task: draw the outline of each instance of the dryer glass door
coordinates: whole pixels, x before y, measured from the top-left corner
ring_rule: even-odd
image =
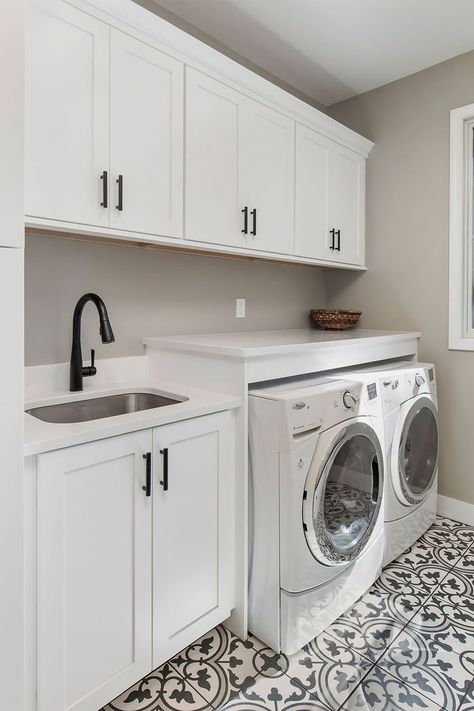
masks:
[[[400,440],[399,453],[399,470],[400,482],[404,496],[410,503],[417,503],[425,498],[429,491],[436,472],[438,452],[438,427],[437,412],[434,404],[430,398],[420,397],[412,405],[406,415]]]
[[[307,542],[315,557],[328,564],[336,564],[352,560],[360,553],[367,543],[376,521],[381,503],[383,488],[383,474],[382,453],[378,439],[373,429],[364,423],[354,423],[345,428],[335,439],[316,481],[311,510],[307,508],[304,517],[311,515],[311,523],[305,521]]]

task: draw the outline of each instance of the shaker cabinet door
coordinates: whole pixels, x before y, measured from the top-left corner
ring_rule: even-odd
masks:
[[[331,259],[333,255],[328,227],[328,179],[331,142],[323,136],[311,129],[297,124],[296,129],[295,191],[295,255],[326,260]]]
[[[153,457],[155,462],[153,508],[153,668],[158,666],[229,616],[233,606],[234,574],[234,481],[233,422],[231,413],[227,412],[200,417],[154,429]]]
[[[245,247],[246,239],[242,231],[244,217],[239,192],[239,176],[240,130],[243,96],[229,87],[187,66],[186,71],[186,152],[185,219],[185,235],[187,239],[216,244]]]
[[[249,208],[249,233],[248,248],[284,254],[294,254],[294,121],[274,110],[255,101],[247,100],[241,127],[241,171],[240,178],[242,203]]]
[[[335,240],[334,259],[339,262],[364,265],[365,255],[365,159],[351,150],[337,144],[332,144],[329,159],[328,190],[329,190],[328,213],[329,230],[335,229]]]
[[[101,707],[151,670],[151,500],[142,489],[146,482],[146,461],[143,456],[152,446],[151,430],[67,448],[38,456],[37,484],[38,488],[37,655],[37,711],[90,711]]]
[[[61,221],[107,226],[109,222],[108,206],[103,204],[104,171],[109,171],[109,26],[104,23],[60,0],[34,0],[29,10],[27,29],[25,159],[25,198],[27,215]]]
[[[110,140],[111,160],[111,227],[143,233],[182,238],[183,206],[183,64],[164,53],[113,28],[111,34]]]

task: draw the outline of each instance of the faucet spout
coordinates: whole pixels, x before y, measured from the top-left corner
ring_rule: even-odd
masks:
[[[89,367],[83,367],[81,343],[81,326],[82,314],[84,307],[89,301],[93,302],[98,311],[100,327],[99,332],[101,337],[102,343],[113,343],[115,339],[108,315],[106,307],[102,299],[96,293],[87,293],[79,299],[74,310],[73,321],[72,346],[70,364],[70,391],[83,391],[83,377],[88,376],[95,375],[97,371],[93,364]]]

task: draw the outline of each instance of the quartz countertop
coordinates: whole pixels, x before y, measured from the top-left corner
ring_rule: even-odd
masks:
[[[134,391],[148,391],[170,396],[185,397],[185,401],[163,407],[78,423],[51,423],[43,421],[25,412],[24,419],[24,454],[27,456],[104,438],[150,428],[216,412],[238,408],[242,401],[237,397],[227,396],[205,389],[193,388],[164,379],[158,379],[151,375],[147,356],[97,361],[98,376],[84,379],[84,391],[77,393],[70,393],[67,387],[69,364],[48,365],[26,368],[25,387],[25,409]]]
[[[309,329],[302,329],[252,332],[224,333],[197,335],[147,337],[143,339],[147,348],[203,352],[238,358],[256,358],[264,356],[294,353],[339,346],[352,345],[358,342],[362,345],[375,344],[409,338],[420,338],[420,332],[403,332],[378,330],[352,329],[340,331]]]

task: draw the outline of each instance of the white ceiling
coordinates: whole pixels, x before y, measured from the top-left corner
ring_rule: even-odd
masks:
[[[474,0],[153,0],[159,5],[308,96],[327,105],[364,92],[410,74],[474,48]]]

